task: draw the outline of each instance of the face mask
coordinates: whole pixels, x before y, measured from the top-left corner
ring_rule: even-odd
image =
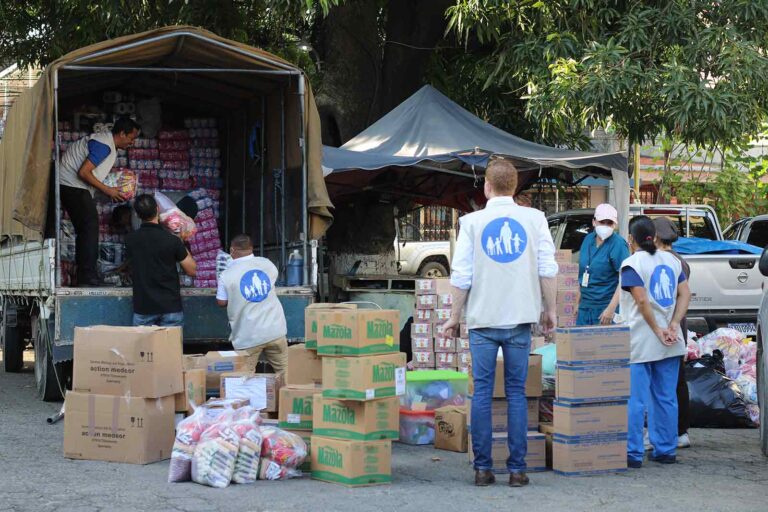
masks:
[[[614,232],[613,227],[601,225],[598,225],[595,230],[600,239],[605,240],[609,238]]]

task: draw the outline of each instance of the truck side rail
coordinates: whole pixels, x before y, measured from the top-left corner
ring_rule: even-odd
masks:
[[[0,295],[47,296],[54,294],[56,265],[55,258],[55,241],[51,239],[43,241],[10,241],[4,246],[0,248]]]

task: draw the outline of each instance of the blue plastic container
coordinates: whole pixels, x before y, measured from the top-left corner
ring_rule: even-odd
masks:
[[[302,257],[297,249],[290,255],[286,270],[286,282],[287,286],[302,286],[302,278],[304,262]]]

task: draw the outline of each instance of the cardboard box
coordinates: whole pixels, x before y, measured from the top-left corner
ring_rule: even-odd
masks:
[[[132,327],[92,326],[94,327],[75,327],[74,346],[73,390],[88,393],[108,395],[155,398],[174,395],[184,390],[182,372],[182,330],[177,327]]]
[[[416,309],[421,309],[432,310],[436,309],[437,303],[437,295],[416,295]]]
[[[413,359],[412,357],[413,368],[430,369],[434,369],[436,364],[435,357],[435,353],[432,351],[428,351],[414,350],[412,353]]]
[[[434,309],[433,324],[441,324],[445,322],[450,319],[451,315],[451,309]]]
[[[206,389],[209,394],[215,394],[219,391],[221,375],[225,373],[240,372],[253,373],[255,370],[255,362],[253,368],[249,368],[249,354],[245,351],[233,351],[211,351],[205,354],[207,366],[206,367]]]
[[[630,392],[630,368],[628,364],[622,365],[587,366],[567,366],[558,364],[556,368],[556,395],[559,402],[570,403],[605,402],[629,400]]]
[[[186,354],[182,356],[182,360],[183,370],[189,370],[198,369],[207,370],[206,354]]]
[[[427,337],[432,338],[433,330],[433,325],[430,323],[412,323],[411,326],[411,336]]]
[[[539,337],[535,336],[533,338],[532,336],[531,347],[531,352],[532,352],[547,345],[548,345],[549,342],[548,342],[546,337],[540,336]]]
[[[596,326],[561,329],[556,330],[557,358],[558,364],[565,365],[587,365],[628,363],[631,351],[629,327],[616,325],[617,326]]]
[[[467,375],[471,375],[471,366],[463,365],[460,364],[457,368],[457,372],[458,371]]]
[[[466,407],[454,406],[450,406],[435,409],[435,448],[463,453],[467,452],[468,448],[467,411]]]
[[[399,310],[364,310],[360,309],[347,311],[322,311],[318,314],[317,355],[328,356],[360,356],[387,353],[395,353],[400,351],[399,340],[400,336],[399,317]]]
[[[558,275],[565,275],[574,276],[578,277],[579,271],[579,264],[577,263],[563,262],[558,264],[559,268]]]
[[[626,436],[604,437],[593,438],[588,440],[576,440],[563,438],[554,433],[553,438],[553,468],[557,474],[569,476],[582,476],[609,473],[623,472],[627,470],[627,445]]]
[[[435,352],[456,352],[456,346],[454,338],[448,338],[440,336],[435,338],[434,343],[434,347]]]
[[[571,304],[578,305],[580,298],[580,294],[579,290],[557,290],[556,303],[559,304]]]
[[[307,457],[304,463],[297,468],[298,469],[303,472],[307,472],[307,473],[311,471],[311,449],[312,451],[311,442],[312,432],[310,431],[283,429],[286,431],[295,434],[300,437],[305,443],[307,447]]]
[[[236,398],[248,400],[251,406],[258,410],[269,412],[278,412],[278,406],[279,390],[282,385],[282,379],[276,374],[258,374],[251,372],[230,372],[221,374],[219,393],[221,398]]]
[[[146,398],[92,394],[71,391],[66,394],[66,412],[64,420],[64,456],[73,459],[93,460],[141,464],[146,464],[170,458],[175,437],[174,426],[175,415],[173,395],[160,398]]]
[[[558,303],[556,306],[556,312],[558,319],[565,318],[573,318],[577,317],[578,313],[578,304]]]
[[[313,426],[313,397],[315,393],[319,393],[320,389],[312,385],[282,386],[279,391],[278,426],[283,429],[302,430],[312,430]]]
[[[558,436],[566,438],[576,438],[609,434],[626,434],[628,429],[627,402],[608,402],[589,404],[569,404],[555,401],[553,407],[554,431]]]
[[[460,337],[463,338],[469,339],[469,330],[467,324],[461,321],[460,326]]]
[[[456,369],[458,366],[458,358],[456,352],[435,352],[435,363],[436,368],[441,369]]]
[[[192,408],[190,402],[196,406],[203,404],[206,398],[206,369],[193,369],[183,371],[183,381],[184,391],[175,395],[175,412],[191,412]]]
[[[580,284],[578,276],[568,275],[557,275],[556,279],[557,285],[557,290],[563,290],[578,291],[580,288]]]
[[[288,347],[287,356],[287,367],[284,376],[285,385],[322,385],[322,363],[320,358],[315,350],[309,350],[305,344],[296,344]]]
[[[438,308],[443,309],[451,309],[453,303],[452,298],[452,293],[440,293],[438,296]]]
[[[573,254],[571,250],[557,250],[555,254],[555,259],[558,264],[565,263],[571,263],[573,259]]]
[[[435,310],[423,309],[418,309],[414,311],[414,323],[426,323],[428,324],[433,322],[435,313]]]
[[[465,338],[459,337],[460,338],[456,338],[456,351],[459,352],[469,352],[470,350],[470,343],[469,338]]]
[[[546,446],[546,465],[549,470],[553,467],[553,427],[551,423],[542,423],[539,428],[540,432],[546,436],[545,440]]]
[[[405,391],[406,355],[401,353],[359,357],[323,357],[323,397],[332,398],[350,400],[370,400],[403,395]]]
[[[432,328],[433,336],[435,337],[444,336],[444,328],[443,324],[433,324],[433,330]]]
[[[457,365],[460,367],[471,367],[471,352],[457,352]]]
[[[577,326],[577,322],[578,316],[576,315],[569,315],[567,316],[562,316],[558,317],[558,323],[557,328],[571,328]]]
[[[392,442],[388,440],[370,441],[355,441],[334,439],[313,435],[312,440],[311,475],[313,479],[355,487],[391,483],[391,458]]]
[[[537,354],[530,354],[528,361],[528,370],[525,388],[527,397],[539,397],[543,394],[542,379],[542,356]],[[499,358],[496,363],[493,398],[505,398],[504,373],[503,359]],[[473,383],[470,370],[470,394],[473,394]]]
[[[529,431],[527,434],[527,453],[525,459],[528,473],[539,472],[547,471],[546,458],[546,440],[545,435],[538,432]],[[509,452],[506,432],[496,432],[492,434],[492,442],[491,455],[493,463],[492,472],[497,473],[507,473],[506,462]],[[474,461],[474,455],[471,442],[471,434],[469,437],[468,452],[470,461]]]
[[[306,307],[305,312],[305,345],[308,350],[317,350],[317,334],[318,330],[317,321],[317,316],[320,311],[332,311],[357,309],[357,305],[353,304],[319,303],[315,303]]]
[[[395,397],[363,402],[346,401],[324,398],[318,392],[314,397],[313,408],[313,426],[315,434],[330,438],[364,441],[387,439],[397,440],[399,436],[399,399]]]
[[[411,345],[412,351],[434,351],[434,340],[430,337],[418,336],[414,336],[411,340]]]
[[[416,295],[433,295],[437,293],[436,284],[435,279],[416,279],[414,283]]]
[[[497,432],[508,432],[507,411],[508,413],[506,398],[501,399],[497,398],[492,400],[491,413],[491,423],[492,431]],[[539,402],[538,398],[527,398],[527,407],[528,431],[538,431],[539,421]]]

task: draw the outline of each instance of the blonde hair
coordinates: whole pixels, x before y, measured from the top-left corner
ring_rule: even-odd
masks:
[[[501,195],[515,195],[518,183],[518,172],[515,166],[509,161],[502,159],[493,159],[487,168],[485,175],[485,179],[489,184],[494,193]]]

